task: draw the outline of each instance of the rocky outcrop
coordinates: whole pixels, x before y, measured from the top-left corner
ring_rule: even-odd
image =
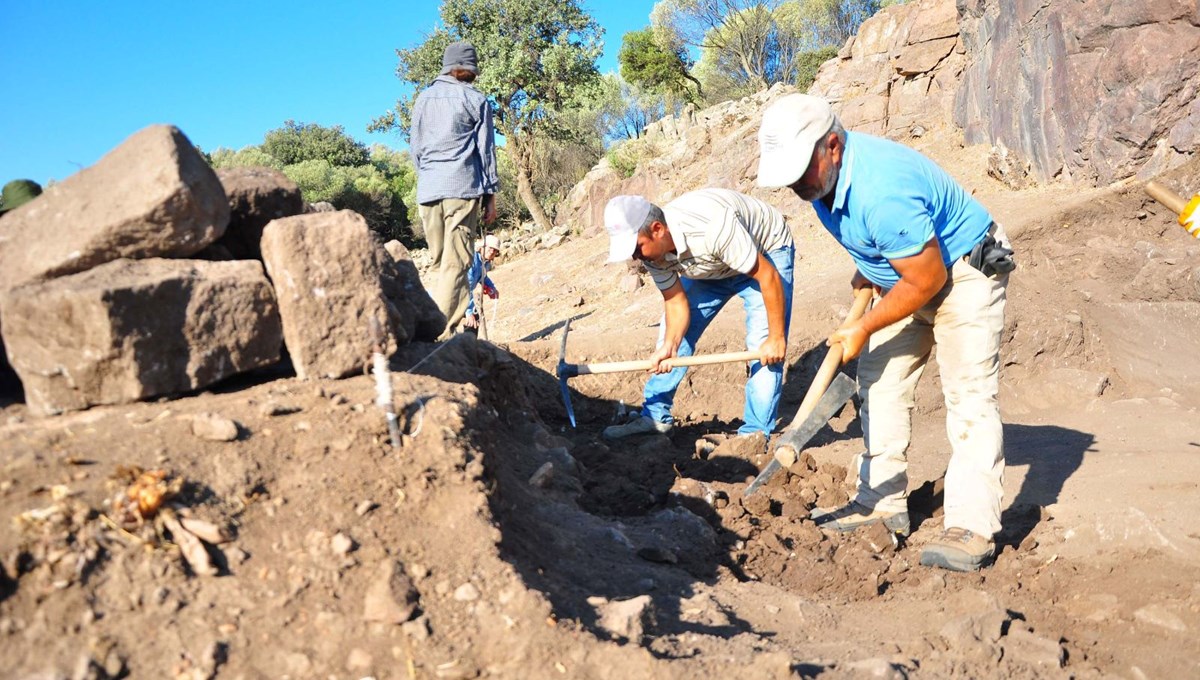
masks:
[[[862,24],[857,34],[848,41],[836,58],[822,66],[809,92],[832,100],[846,129],[902,139],[946,127],[950,122],[959,81],[966,59],[959,36],[958,17],[953,0],[921,0],[886,8]]]
[[[157,259],[135,260],[122,259],[76,274],[18,287],[0,294],[0,314],[4,319],[4,341],[14,368],[21,379],[30,411],[42,415],[86,408],[92,405],[121,403],[202,388],[237,373],[276,363],[280,355],[282,332],[272,290],[258,262],[214,262]]]
[[[223,236],[213,245],[224,247],[232,259],[261,259],[260,241],[264,227],[272,220],[305,213],[304,204],[298,185],[281,172],[266,167],[235,167],[216,170],[230,205],[230,218],[228,227]]]
[[[221,236],[229,219],[229,206],[218,178],[182,132],[173,126],[158,125],[141,130],[87,169],[48,189],[40,197],[0,219],[0,291],[29,282],[80,272],[120,258],[189,257]]]
[[[997,0],[959,0],[961,33],[969,61],[956,99],[955,120],[964,129],[967,143],[1002,144],[1027,158],[1037,179],[1056,178],[1102,184],[1134,175],[1147,178],[1180,164],[1200,147],[1200,13],[1194,0],[1087,0],[1075,2],[1001,2]]]
[[[821,67],[809,93],[829,98],[846,128],[904,141],[933,134],[958,142],[958,127],[968,143],[993,146],[989,173],[1016,189],[1055,178],[1085,183],[1106,183],[1135,175],[1147,178],[1186,161],[1200,146],[1200,13],[1186,0],[1081,0],[1069,2],[975,0],[918,0],[885,8],[866,21],[835,57]],[[636,144],[643,148],[636,172],[626,179],[603,160],[570,192],[555,221],[586,233],[599,231],[605,202],[614,195],[633,192],[661,202],[693,189],[708,186],[730,188],[766,198],[790,216],[800,211],[797,200],[783,192],[757,192],[753,183],[758,153],[756,134],[763,107],[794,89],[778,85],[754,96],[701,110],[691,108],[650,125]]]
[[[603,210],[608,199],[618,194],[639,194],[661,204],[689,191],[704,187],[729,188],[760,197],[778,207],[787,214],[798,214],[803,206],[790,192],[758,189],[755,184],[758,155],[757,134],[763,109],[777,98],[796,91],[794,87],[778,85],[741,100],[726,102],[700,111],[688,106],[679,116],[666,118],[648,126],[642,139],[635,142],[643,146],[643,159],[631,177],[624,178],[604,159],[569,193],[556,218],[560,224],[589,236],[603,229]]]
[[[373,351],[372,318],[384,329],[402,329],[384,295],[381,279],[386,253],[361,216],[351,211],[309,213],[272,221],[264,230],[261,246],[267,272],[275,286],[286,345],[299,378],[338,378],[361,372],[369,362]],[[393,341],[387,352],[396,349]]]
[[[1061,179],[1089,184],[1104,184],[1135,175],[1146,179],[1182,163],[1200,147],[1200,20],[1194,2],[1183,0],[1083,0],[1074,2],[975,0],[921,0],[887,8],[865,22],[835,60],[825,63],[809,92],[834,99],[846,127],[901,139],[953,124],[963,130],[965,143],[996,146],[995,176],[1019,188],[1027,175],[1038,181]]]

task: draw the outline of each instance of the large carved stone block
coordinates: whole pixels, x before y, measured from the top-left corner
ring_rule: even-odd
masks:
[[[88,168],[47,189],[44,194],[0,219],[0,291],[29,282],[76,273],[120,258],[189,257],[222,235],[229,218],[229,206],[217,176],[182,132],[173,126],[158,125],[142,129]]]
[[[213,262],[157,259],[117,260],[82,273],[33,283],[0,293],[0,313],[4,317],[3,336],[9,360],[21,379],[30,411],[42,415],[86,408],[93,405],[122,403],[201,388],[238,373],[278,362],[283,335],[273,292],[258,262]]]
[[[385,330],[396,326],[383,292],[381,277],[386,252],[370,231],[365,220],[352,210],[299,215],[272,221],[264,230],[261,246],[264,263],[276,290],[286,345],[298,376],[302,378],[339,378],[358,373],[369,363],[373,347],[371,320],[375,319]]]

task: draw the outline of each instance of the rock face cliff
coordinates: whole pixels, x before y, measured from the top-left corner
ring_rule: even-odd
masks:
[[[956,95],[954,121],[963,128],[967,143],[1004,144],[1029,161],[1033,175],[1042,180],[1058,177],[1089,184],[1104,184],[1134,175],[1147,178],[1177,166],[1197,152],[1200,136],[1200,8],[1194,0],[959,0],[960,36],[969,60]]]
[[[1200,10],[1192,0],[920,0],[886,8],[866,22],[835,58],[823,65],[809,92],[830,99],[847,128],[908,142],[922,136],[926,144],[945,136],[945,145],[964,143],[992,146],[992,173],[1011,185],[1059,180],[1095,186],[1134,176],[1151,177],[1188,161],[1200,146]],[[604,203],[613,195],[636,192],[661,202],[703,185],[730,188],[753,194],[758,151],[756,137],[762,110],[773,100],[795,89],[778,86],[753,96],[698,111],[690,108],[650,126],[641,141],[651,158],[626,179],[603,161],[575,188],[558,215],[558,222],[584,231],[600,229]],[[789,213],[802,207],[776,192],[770,200]]]

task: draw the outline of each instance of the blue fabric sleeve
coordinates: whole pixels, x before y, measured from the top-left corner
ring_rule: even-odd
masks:
[[[498,194],[500,187],[500,183],[498,175],[494,129],[493,114],[490,102],[484,97],[480,113],[481,119],[477,142],[482,166],[482,182],[484,194]]]

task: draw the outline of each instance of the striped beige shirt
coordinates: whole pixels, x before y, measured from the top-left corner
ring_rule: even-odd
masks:
[[[675,245],[676,254],[668,254],[666,261],[658,263],[644,262],[660,291],[669,289],[681,276],[694,279],[721,279],[749,273],[757,261],[758,252],[765,253],[793,244],[791,233],[781,213],[761,200],[727,189],[708,188],[686,193],[662,207],[667,226]]]

